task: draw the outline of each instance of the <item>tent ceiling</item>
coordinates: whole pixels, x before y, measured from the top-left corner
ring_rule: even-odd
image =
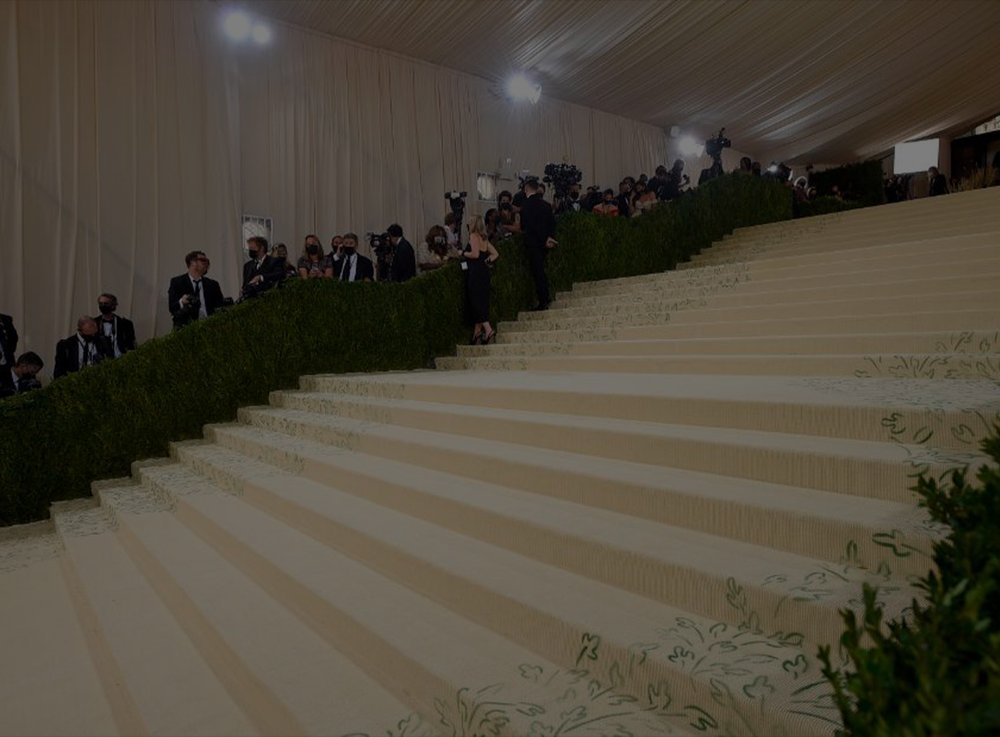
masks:
[[[1000,0],[763,0],[718,2],[707,0],[250,0],[244,6],[270,18],[501,82],[510,71],[525,69],[537,76],[545,94],[665,127],[675,125],[702,137],[725,125],[735,147],[762,157],[801,161],[834,162],[874,155],[902,140],[964,131],[1000,110]]]

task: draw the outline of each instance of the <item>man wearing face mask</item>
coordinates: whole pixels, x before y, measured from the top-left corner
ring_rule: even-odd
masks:
[[[116,314],[118,303],[117,298],[109,293],[102,293],[98,299],[99,315],[94,318],[97,322],[101,333],[111,345],[113,356],[117,358],[136,347],[136,339],[133,322]]]
[[[356,252],[358,241],[357,235],[353,233],[348,233],[343,236],[343,243],[340,257],[335,259],[336,278],[341,281],[353,282],[358,281],[374,281],[374,269],[372,261]]]
[[[34,389],[41,388],[41,383],[36,377],[44,366],[42,359],[35,352],[25,352],[18,357],[12,368],[0,367],[0,399],[29,391]]]
[[[113,355],[110,343],[100,332],[97,322],[89,316],[79,317],[75,334],[57,343],[56,349],[55,368],[53,374],[54,378],[78,371],[89,366],[94,365]]]
[[[392,245],[394,249],[390,275],[393,282],[404,282],[416,276],[416,259],[413,247],[404,236],[401,226],[394,223],[387,230]]]
[[[247,254],[249,259],[243,266],[243,283],[241,293],[244,298],[251,298],[273,287],[284,278],[284,264],[278,259],[268,256],[268,242],[264,237],[254,236],[247,240]]]

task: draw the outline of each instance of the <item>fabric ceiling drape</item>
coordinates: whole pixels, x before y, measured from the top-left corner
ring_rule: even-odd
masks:
[[[613,187],[624,174],[648,171],[667,160],[667,140],[661,129],[592,109],[544,98],[537,106],[513,106],[480,78],[280,24],[267,48],[231,45],[220,33],[219,5],[207,2],[46,2],[0,1],[0,215],[3,249],[0,271],[0,312],[12,313],[22,335],[19,351],[35,350],[51,365],[56,340],[72,333],[78,315],[95,313],[98,293],[108,291],[118,295],[121,313],[135,320],[140,340],[170,330],[165,291],[169,278],[184,271],[183,255],[191,249],[205,249],[227,296],[238,292],[242,248],[240,214],[272,216],[275,240],[286,242],[294,259],[307,232],[319,234],[325,245],[334,233],[381,230],[396,220],[414,241],[445,213],[444,191],[457,187],[469,191],[469,211],[482,213],[488,205],[474,200],[476,171],[540,172],[547,161],[576,162],[590,181]]]

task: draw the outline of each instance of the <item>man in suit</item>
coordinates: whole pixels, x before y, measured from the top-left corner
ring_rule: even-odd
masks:
[[[77,371],[112,357],[113,353],[110,343],[100,332],[97,322],[89,316],[84,316],[78,319],[76,334],[58,342],[56,348],[55,368],[53,373],[54,379]]]
[[[413,246],[405,239],[401,226],[397,224],[391,224],[387,230],[394,251],[390,274],[392,282],[404,282],[416,276],[416,260]]]
[[[125,353],[136,348],[136,339],[133,322],[116,314],[118,303],[117,298],[111,293],[102,293],[98,299],[99,315],[94,318],[98,325],[103,336],[107,338],[112,347],[113,357],[119,357]]]
[[[9,370],[13,367],[15,360],[15,354],[18,343],[19,337],[13,323],[12,317],[5,314],[0,314],[0,367],[5,367]]]
[[[204,252],[196,250],[189,253],[184,257],[188,268],[187,272],[171,279],[168,290],[168,306],[173,319],[175,330],[194,321],[207,318],[224,305],[224,299],[218,282],[206,276],[210,263]]]
[[[548,250],[557,244],[553,237],[555,230],[555,218],[551,207],[542,197],[537,179],[530,179],[525,183],[524,191],[527,196],[521,209],[521,229],[538,300],[535,311],[548,310],[551,300],[545,266]]]
[[[928,196],[932,196],[947,195],[949,191],[946,177],[940,173],[937,167],[931,166],[928,171],[929,189]]]
[[[12,368],[0,367],[0,398],[3,398],[35,389],[41,386],[36,376],[44,366],[42,359],[33,352],[27,352],[18,357]]]
[[[283,261],[268,255],[268,242],[264,237],[254,236],[247,240],[247,252],[249,259],[243,266],[243,280],[241,292],[243,298],[251,298],[273,287],[284,279],[285,271]]]
[[[348,233],[343,236],[343,241],[340,257],[334,261],[337,279],[341,281],[353,282],[358,281],[374,281],[374,267],[371,260],[357,253],[358,236],[353,233]]]

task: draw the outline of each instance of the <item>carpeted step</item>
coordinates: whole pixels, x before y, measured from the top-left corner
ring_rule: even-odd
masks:
[[[658,718],[633,705],[638,697],[620,692],[621,679],[605,692],[614,699],[594,700],[589,711],[596,729],[582,719],[566,717],[596,693],[568,694],[565,671],[589,666],[576,660],[584,633],[578,624],[579,602],[593,597],[608,603],[585,609],[592,617],[585,626],[607,631],[602,643],[612,654],[625,653],[637,630],[652,636],[652,622],[672,623],[674,611],[633,596],[625,617],[602,586],[464,537],[217,447],[190,445],[178,448],[178,456],[210,471],[239,494],[226,493],[218,484],[189,466],[143,469],[143,480],[177,505],[176,520],[211,542],[216,552],[323,637],[412,703],[414,711],[433,732],[466,723],[481,708],[479,727],[508,725],[512,734],[527,734],[535,721],[543,726],[558,718],[578,725],[580,734],[601,735],[611,721],[642,734],[686,734],[684,714]],[[684,686],[676,675],[672,680],[698,702],[710,699],[711,688]],[[387,726],[397,724],[398,711],[369,712]],[[651,662],[647,673],[661,677],[670,672],[664,662]],[[606,663],[603,670],[583,671],[585,677],[610,679]],[[350,721],[340,718],[330,723],[340,732]],[[330,680],[319,680],[317,687],[331,689]],[[206,566],[220,565],[206,553]],[[541,671],[548,679],[531,678]]]
[[[85,603],[65,568],[59,539],[51,521],[0,529],[0,649],[2,653],[0,702],[0,735],[35,736],[126,733],[139,725],[128,719],[129,714],[123,703],[109,699],[102,685],[102,675],[108,671],[97,666],[91,656],[94,639]]]

